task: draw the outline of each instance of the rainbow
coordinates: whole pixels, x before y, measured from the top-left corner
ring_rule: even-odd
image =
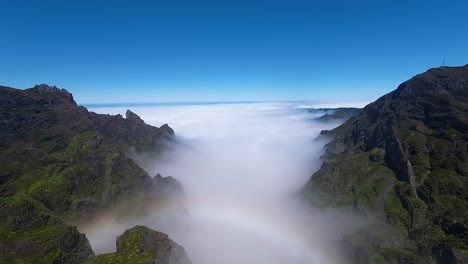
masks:
[[[303,234],[294,226],[287,222],[287,219],[283,218],[279,219],[277,214],[269,214],[268,211],[251,204],[227,202],[224,200],[217,199],[216,201],[195,201],[190,207],[189,212],[192,217],[205,221],[210,221],[220,223],[227,226],[231,226],[239,228],[262,237],[267,240],[273,242],[280,248],[287,250],[294,256],[303,263],[317,264],[330,263],[329,256],[325,256],[324,252],[319,244],[315,243],[311,238],[305,238]]]
[[[299,228],[289,221],[287,216],[281,217],[270,208],[266,208],[262,205],[239,201],[238,199],[227,199],[225,197],[216,199],[212,198],[208,199],[190,199],[190,203],[184,205],[186,210],[182,209],[180,201],[175,202],[170,200],[156,206],[151,215],[132,223],[123,225],[105,218],[95,225],[91,225],[81,231],[85,233],[93,246],[101,246],[105,243],[110,243],[115,246],[115,236],[120,235],[126,229],[136,224],[143,224],[153,228],[151,224],[160,221],[166,217],[186,217],[201,222],[215,223],[225,225],[227,228],[234,227],[267,240],[283,250],[288,251],[291,256],[298,260],[298,263],[311,264],[336,263],[330,259],[325,247],[320,242],[309,235],[303,233],[301,228]],[[177,241],[181,242],[182,246],[184,246],[182,239],[177,239],[180,234],[171,234],[171,230],[164,230],[164,227],[160,231],[166,232]],[[186,249],[190,256],[190,249],[186,248]],[[113,251],[107,248],[106,252]]]

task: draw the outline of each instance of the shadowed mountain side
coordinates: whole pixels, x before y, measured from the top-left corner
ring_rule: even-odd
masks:
[[[432,69],[401,84],[397,89],[365,107],[362,112],[332,131],[323,131],[321,135],[334,138],[326,147],[326,151],[322,158],[324,162],[322,166],[311,178],[304,188],[304,195],[316,205],[351,208],[355,213],[366,215],[370,218],[377,218],[393,227],[393,236],[377,239],[369,239],[368,231],[343,240],[356,263],[466,263],[468,254],[468,158],[468,65],[461,67],[444,67]]]
[[[76,104],[71,93],[65,90],[45,85],[38,85],[31,89],[21,90],[0,86],[0,261],[28,263],[83,263],[93,259],[94,255],[86,238],[74,228],[68,226],[64,223],[92,217],[97,211],[108,210],[121,211],[123,217],[141,213],[147,202],[157,200],[162,193],[161,180],[154,180],[126,154],[130,150],[137,153],[148,152],[155,154],[163,149],[165,142],[172,140],[174,133],[172,129],[166,125],[157,128],[146,124],[135,114],[128,110],[127,117],[95,114]]]

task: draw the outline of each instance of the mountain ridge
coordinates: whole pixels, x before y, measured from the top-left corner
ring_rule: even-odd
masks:
[[[399,85],[397,89],[381,97],[374,102],[364,107],[363,111],[332,131],[323,131],[321,135],[333,139],[325,148],[322,167],[311,177],[302,192],[309,201],[322,206],[347,207],[360,214],[380,218],[382,222],[391,224],[397,231],[397,242],[391,243],[367,240],[357,234],[354,238],[353,247],[359,249],[352,254],[356,263],[367,262],[372,263],[376,259],[385,263],[463,263],[467,261],[468,247],[468,197],[463,193],[468,187],[468,65],[458,67],[443,67],[431,69]],[[406,257],[399,259],[398,254]]]
[[[64,89],[42,84],[29,89],[21,90],[0,86],[0,263],[91,263],[95,258],[88,239],[69,223],[81,220],[90,219],[98,212],[105,210],[113,210],[124,218],[144,213],[147,205],[157,202],[165,197],[164,189],[179,185],[172,177],[162,181],[160,175],[155,180],[128,155],[129,151],[154,155],[163,150],[174,137],[174,132],[167,124],[158,128],[146,124],[135,114],[129,110],[125,119],[120,115],[100,115],[89,111],[84,107],[77,105],[71,93]]]

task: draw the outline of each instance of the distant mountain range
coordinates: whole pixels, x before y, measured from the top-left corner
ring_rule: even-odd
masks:
[[[335,120],[344,121],[345,121],[354,116],[360,113],[362,110],[361,108],[345,107],[341,107],[339,108],[316,108],[308,109],[307,111],[312,114],[316,113],[323,114],[313,120],[326,122]]]
[[[343,244],[348,250],[349,259],[354,263],[468,263],[468,65],[461,67],[442,67],[430,70],[403,83],[394,91],[366,106],[362,111],[334,130],[322,132],[321,136],[333,139],[326,147],[322,166],[311,178],[303,190],[304,196],[314,204],[326,207],[337,207],[349,210],[368,219],[371,227],[344,239]]]

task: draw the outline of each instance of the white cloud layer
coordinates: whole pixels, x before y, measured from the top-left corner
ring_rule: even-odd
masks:
[[[143,107],[135,107],[131,109],[149,124],[157,126],[167,123],[174,129],[181,143],[158,159],[143,163],[145,168],[151,175],[159,174],[173,176],[181,182],[187,194],[187,208],[182,213],[171,205],[152,216],[136,222],[169,234],[171,238],[183,246],[194,264],[202,264],[305,263],[335,264],[341,262],[331,250],[330,243],[356,227],[356,221],[341,221],[342,215],[333,211],[314,210],[302,204],[297,197],[300,189],[320,164],[319,158],[325,142],[316,140],[321,130],[335,128],[339,123],[326,123],[313,121],[314,115],[298,109],[298,105],[290,103],[253,103],[247,104],[191,105]],[[128,227],[106,222],[103,227],[83,229],[97,253],[114,251],[115,237]],[[125,114],[126,107],[89,109],[98,113]]]

